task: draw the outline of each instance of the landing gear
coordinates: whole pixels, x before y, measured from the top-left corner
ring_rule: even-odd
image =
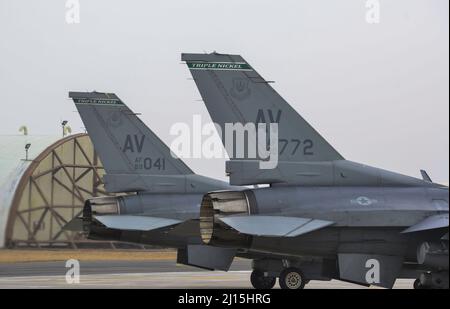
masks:
[[[418,290],[427,289],[425,286],[423,286],[420,280],[421,279],[417,279],[415,280],[413,285],[414,289]]]
[[[291,268],[287,268],[282,271],[279,277],[279,283],[281,288],[284,289],[304,289],[305,285],[306,285],[307,281],[305,277],[300,269],[293,267],[289,267]]]
[[[259,289],[270,289],[274,287],[277,277],[280,287],[283,289],[304,289],[305,285],[311,280],[329,281],[333,274],[328,271],[328,264],[333,266],[336,264],[334,260],[330,262],[319,259],[297,259],[293,260],[259,259],[255,259],[252,266],[253,270],[251,277],[251,282],[254,288]]]
[[[252,284],[255,289],[265,289],[265,290],[273,288],[276,282],[276,278],[267,276],[265,276],[264,272],[258,270],[254,270],[251,274],[250,280]]]
[[[449,287],[449,282],[448,277],[449,279],[448,271],[443,271],[441,272],[426,272],[421,274],[419,278],[415,280],[414,285],[414,289],[448,289]]]

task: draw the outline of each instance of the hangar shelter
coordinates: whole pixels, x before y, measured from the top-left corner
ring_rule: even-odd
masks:
[[[26,246],[37,247],[69,247],[76,248],[82,245],[93,242],[84,239],[81,233],[68,232],[62,229],[65,224],[81,212],[85,200],[90,197],[108,195],[104,190],[102,182],[103,169],[100,161],[87,134],[76,134],[61,138],[50,136],[0,135],[0,248],[5,247],[10,248]]]

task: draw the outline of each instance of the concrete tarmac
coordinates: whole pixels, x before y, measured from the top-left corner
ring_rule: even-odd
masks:
[[[237,259],[229,272],[207,271],[187,266],[177,265],[171,260],[141,261],[122,261],[80,262],[80,284],[67,284],[65,277],[67,270],[64,262],[44,262],[10,263],[0,264],[0,289],[26,288],[153,288],[157,289],[172,288],[192,288],[196,289],[203,288],[209,289],[214,288],[234,289],[239,288],[247,289],[252,287],[249,280],[251,266],[249,261]],[[319,289],[352,289],[365,288],[360,286],[333,280],[329,282],[311,281],[306,288]],[[398,280],[394,288],[407,289],[412,288],[413,280]]]

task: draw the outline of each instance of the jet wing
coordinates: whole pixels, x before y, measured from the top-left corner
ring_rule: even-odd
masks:
[[[181,223],[182,221],[172,219],[152,217],[141,216],[125,215],[105,215],[101,216],[94,216],[95,220],[96,220],[104,225],[108,228],[113,229],[135,231],[148,231],[171,226]]]
[[[220,218],[220,220],[241,233],[257,236],[276,237],[294,237],[302,235],[328,226],[334,224],[334,222],[329,221],[305,218],[274,216],[231,216]]]
[[[441,214],[428,217],[414,225],[408,228],[401,232],[402,233],[408,233],[424,231],[434,229],[449,227],[449,215],[448,213],[446,214]]]

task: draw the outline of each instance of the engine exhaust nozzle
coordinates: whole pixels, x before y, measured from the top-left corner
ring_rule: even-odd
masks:
[[[235,231],[220,220],[220,218],[233,215],[246,215],[250,214],[250,208],[246,193],[243,191],[225,191],[221,192],[214,192],[206,194],[203,198],[200,211],[200,229],[202,241],[206,244],[213,245],[224,245],[226,246],[241,245],[248,242],[248,236],[242,235]]]

